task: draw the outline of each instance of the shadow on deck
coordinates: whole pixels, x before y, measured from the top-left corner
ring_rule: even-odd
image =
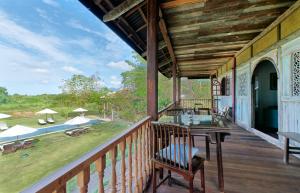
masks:
[[[232,129],[230,137],[227,137],[224,143],[222,143],[224,175],[225,181],[225,192],[228,193],[300,193],[300,161],[292,156],[290,159],[290,165],[284,165],[282,160],[283,154],[282,150],[241,128],[235,125],[231,125]],[[211,144],[211,160],[205,163],[206,193],[213,193],[218,192],[217,173],[215,146]],[[159,193],[180,193],[187,192],[189,190],[175,185],[168,186],[166,182],[156,190]],[[195,138],[196,146],[197,146],[204,150],[204,138]],[[197,174],[194,183],[195,187],[200,188],[200,174]],[[188,183],[183,179],[175,174],[172,176],[183,182]],[[151,187],[147,192],[152,192]],[[204,153],[202,157],[206,157]]]

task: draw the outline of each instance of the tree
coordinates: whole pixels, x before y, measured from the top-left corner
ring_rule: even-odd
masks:
[[[59,88],[61,88],[63,93],[71,99],[74,97],[78,104],[82,105],[83,104],[87,102],[91,102],[91,99],[98,100],[92,102],[98,102],[99,100],[98,95],[97,93],[101,91],[103,89],[101,86],[100,81],[101,81],[100,77],[96,74],[89,77],[82,75],[73,75],[70,79],[64,80],[64,81],[63,85]]]
[[[0,102],[1,104],[6,103],[7,103],[8,99],[8,92],[6,88],[2,87],[0,87]]]

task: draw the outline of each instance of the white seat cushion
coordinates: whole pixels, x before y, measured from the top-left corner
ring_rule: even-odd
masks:
[[[187,167],[189,162],[189,150],[189,146],[187,145],[185,145],[185,152],[184,150],[184,146],[183,144],[177,145],[179,144],[173,145],[175,144],[171,144],[171,146],[169,146],[160,150],[159,153],[157,151],[157,156],[159,156],[165,159],[170,160],[174,162],[175,154],[175,146],[176,148],[176,163],[179,164],[179,152],[180,154],[180,165],[184,167]],[[200,150],[198,148],[192,147],[191,150],[192,158],[197,155],[200,154]],[[184,160],[184,153],[185,155],[186,160]],[[170,150],[171,152],[171,158],[170,155]],[[179,150],[180,147],[180,152]]]

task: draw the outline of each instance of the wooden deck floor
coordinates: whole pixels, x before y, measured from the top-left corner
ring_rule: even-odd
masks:
[[[290,165],[284,165],[282,161],[282,150],[241,128],[231,124],[232,128],[232,135],[226,139],[222,145],[225,183],[225,192],[228,193],[300,193],[300,160],[293,157],[292,156]],[[211,144],[211,161],[205,163],[206,174],[206,193],[213,193],[218,192],[216,159],[215,150],[215,146]],[[157,189],[157,193],[181,193],[188,192],[188,190],[179,186],[173,185],[170,187],[165,183]],[[204,150],[204,141],[200,138],[196,138],[196,145]],[[194,183],[196,187],[200,188],[200,175],[198,174]],[[174,175],[175,178],[183,182],[185,181],[178,176]],[[148,192],[152,192],[151,187]]]

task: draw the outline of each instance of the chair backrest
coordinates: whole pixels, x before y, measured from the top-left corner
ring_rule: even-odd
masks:
[[[163,164],[170,166],[179,170],[184,170],[188,169],[190,172],[192,169],[191,165],[192,161],[192,144],[191,139],[190,128],[177,125],[173,124],[164,124],[156,122],[152,122],[152,128],[151,126],[152,131],[153,143],[153,159]]]

